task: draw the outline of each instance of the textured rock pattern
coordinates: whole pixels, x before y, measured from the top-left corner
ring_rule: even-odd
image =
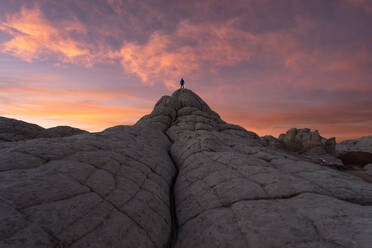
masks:
[[[170,142],[162,132],[146,128],[119,126],[97,134],[78,135],[66,138],[37,139],[9,144],[0,150],[0,247],[145,247],[160,247],[167,242],[170,233],[171,223],[169,211],[169,186],[175,170],[167,152]]]
[[[63,138],[32,140],[14,143],[9,142],[1,146],[0,187],[0,247],[221,247],[347,247],[370,248],[372,243],[372,185],[355,176],[327,168],[270,146],[257,135],[238,126],[225,123],[206,103],[190,90],[184,89],[160,99],[151,114],[145,116],[132,127],[115,127],[98,134],[86,134]]]

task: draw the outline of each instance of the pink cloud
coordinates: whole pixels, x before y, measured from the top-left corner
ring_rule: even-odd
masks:
[[[174,31],[169,32],[153,31],[146,43],[123,41],[121,48],[115,50],[103,41],[107,32],[97,32],[104,37],[98,37],[94,43],[88,43],[73,36],[72,33],[76,32],[83,36],[87,34],[87,28],[77,20],[52,22],[46,19],[39,8],[35,7],[31,9],[24,8],[18,13],[7,16],[5,21],[0,23],[0,29],[13,37],[0,46],[1,51],[27,61],[31,61],[54,55],[59,59],[57,66],[63,63],[72,63],[90,66],[98,62],[114,63],[119,60],[124,70],[137,76],[144,83],[150,85],[160,82],[171,90],[177,88],[176,83],[181,76],[213,74],[223,68],[236,66],[240,63],[249,61],[281,64],[291,72],[299,74],[306,68],[320,69],[329,71],[340,69],[350,68],[349,57],[345,61],[332,59],[335,55],[316,46],[310,49],[299,39],[304,34],[313,32],[319,28],[319,22],[303,18],[297,17],[296,26],[286,30],[269,31],[256,34],[236,27],[239,18],[231,19],[221,23],[193,23],[186,21],[181,22]],[[121,1],[107,0],[115,12],[120,15],[127,11]],[[116,30],[110,31],[116,35]]]
[[[174,88],[174,84],[182,75],[212,74],[223,68],[235,66],[243,62],[251,62],[278,63],[294,73],[301,73],[304,68],[318,67],[333,55],[329,52],[324,52],[318,47],[309,50],[300,38],[303,33],[309,32],[318,28],[319,23],[306,19],[298,18],[297,25],[289,30],[269,31],[256,34],[236,27],[235,23],[240,19],[236,18],[223,23],[204,23],[196,24],[185,21],[180,23],[174,32],[169,33],[159,32],[154,32],[146,43],[142,44],[131,42],[123,44],[120,52],[121,64],[126,71],[135,74],[144,82],[151,85],[156,81],[161,81],[169,88]]]
[[[144,83],[153,84],[153,80],[162,80],[166,86],[172,88],[172,82],[184,75],[189,75],[194,73],[198,73],[204,70],[211,71],[217,69],[214,67],[231,66],[243,61],[248,61],[256,52],[250,49],[253,45],[258,43],[260,39],[252,34],[233,28],[231,23],[223,25],[205,24],[194,25],[187,22],[182,22],[174,33],[169,34],[157,32],[153,33],[146,44],[127,43],[123,45],[120,52],[121,56],[121,63],[124,69],[139,76]]]

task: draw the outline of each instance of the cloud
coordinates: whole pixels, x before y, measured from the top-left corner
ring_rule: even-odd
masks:
[[[77,33],[82,34],[86,33],[86,28],[75,19],[70,21],[65,20],[58,23],[52,23],[46,19],[40,9],[36,7],[30,9],[23,7],[19,13],[7,15],[6,20],[0,23],[0,30],[6,32],[12,36],[10,40],[2,44],[0,48],[2,53],[6,53],[24,60],[30,62],[36,59],[43,58],[48,55],[56,54],[62,62],[69,63],[82,63],[86,65],[90,65],[94,63],[95,57],[91,53],[90,45],[72,38],[72,35]]]
[[[236,67],[245,62],[256,64],[278,65],[298,75],[305,69],[313,68],[328,71],[340,70],[350,66],[345,62],[338,60],[332,60],[333,55],[331,51],[325,50],[315,44],[310,45],[306,41],[306,36],[319,30],[321,23],[307,18],[297,17],[295,26],[286,29],[270,30],[263,32],[255,33],[241,28],[241,17],[231,18],[222,22],[204,22],[198,23],[187,21],[181,21],[174,30],[150,30],[148,39],[144,42],[130,41],[123,36],[117,38],[118,32],[116,25],[109,33],[106,28],[102,30],[83,24],[75,17],[70,20],[49,21],[43,14],[37,6],[31,9],[23,7],[19,13],[7,15],[4,21],[0,23],[0,29],[13,37],[0,46],[1,51],[30,62],[36,59],[47,59],[53,56],[58,58],[56,65],[63,63],[72,63],[90,66],[99,62],[120,63],[125,72],[134,74],[144,83],[152,86],[161,83],[171,90],[177,88],[176,82],[182,77],[188,78],[200,75],[215,74],[226,68]],[[106,0],[116,15],[129,15],[127,7],[122,1],[112,0]],[[110,32],[120,42],[118,48],[111,47],[107,39]],[[87,42],[91,33],[97,34],[93,42]],[[114,21],[110,15],[110,22]],[[135,29],[137,24],[133,23]]]
[[[294,72],[300,73],[303,69],[315,65],[324,59],[329,53],[323,53],[317,46],[310,50],[301,38],[306,31],[314,30],[318,25],[309,20],[299,19],[296,26],[288,30],[269,31],[260,33],[254,33],[237,27],[240,18],[235,18],[222,23],[191,23],[187,21],[181,22],[173,32],[167,32],[154,31],[146,43],[141,44],[134,42],[126,42],[122,47],[119,55],[123,68],[128,72],[136,74],[143,82],[153,86],[157,82],[161,82],[171,89],[175,87],[175,82],[183,76],[206,74],[215,74],[223,69],[235,67],[244,62],[250,62],[254,64],[276,64]]]
[[[249,33],[233,28],[231,22],[224,25],[202,24],[195,25],[185,21],[180,24],[175,32],[170,34],[158,32],[154,32],[145,44],[128,43],[124,44],[120,51],[121,57],[121,63],[124,69],[129,72],[134,73],[140,77],[142,81],[151,85],[156,81],[163,81],[168,87],[172,87],[172,83],[184,75],[189,75],[203,71],[210,72],[215,70],[219,67],[228,66],[232,66],[242,61],[248,61],[256,52],[250,48],[259,42],[259,38]]]

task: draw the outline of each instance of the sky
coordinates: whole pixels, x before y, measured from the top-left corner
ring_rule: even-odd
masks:
[[[201,96],[225,121],[240,125],[260,135],[272,135],[276,137],[291,127],[316,129],[325,137],[335,136],[338,141],[372,134],[372,0],[200,0],[196,1],[162,0],[62,0],[58,1],[40,0],[6,0],[0,2],[0,115],[37,124],[46,128],[61,125],[68,125],[91,131],[100,131],[111,126],[133,124],[144,115],[150,113],[157,100],[163,95],[170,95],[178,86],[181,77],[185,78],[185,86]]]

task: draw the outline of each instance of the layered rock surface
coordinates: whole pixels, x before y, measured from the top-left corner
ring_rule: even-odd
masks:
[[[325,167],[269,146],[257,135],[238,126],[226,123],[198,96],[188,89],[181,89],[159,100],[152,113],[144,117],[133,126],[122,126],[111,128],[101,133],[76,135],[72,137],[41,139],[12,143],[2,146],[0,152],[0,247],[266,247],[361,247],[370,248],[372,243],[372,185],[355,176]]]

